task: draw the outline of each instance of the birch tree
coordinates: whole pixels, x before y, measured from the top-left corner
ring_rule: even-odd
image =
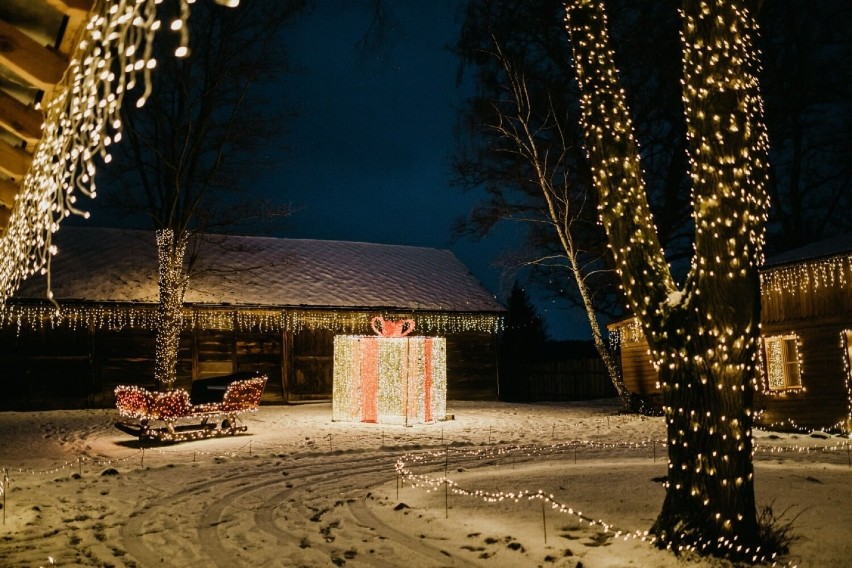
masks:
[[[560,260],[569,274],[569,280],[575,285],[590,327],[594,345],[606,368],[611,381],[626,410],[632,408],[631,396],[623,381],[620,368],[613,351],[609,346],[603,327],[598,318],[592,291],[587,282],[589,269],[581,262],[582,239],[577,239],[575,225],[580,224],[581,210],[586,201],[584,193],[573,188],[569,171],[568,142],[551,103],[542,123],[537,123],[525,79],[514,67],[502,51],[495,38],[495,54],[506,73],[509,99],[506,104],[495,103],[495,115],[499,121],[492,127],[511,145],[504,150],[515,154],[527,165],[529,176],[527,182],[537,189],[545,204],[541,219],[555,235],[561,249]],[[538,134],[545,130],[553,131],[546,139],[555,140],[556,144],[546,144]]]
[[[609,41],[604,0],[570,0],[566,6],[566,25],[572,46],[574,67],[580,90],[585,145],[599,199],[599,210],[628,302],[647,337],[663,394],[668,443],[668,472],[665,501],[652,529],[661,545],[750,560],[768,558],[773,551],[763,548],[756,514],[752,457],[752,404],[757,372],[759,308],[758,267],[761,261],[766,215],[767,142],[757,81],[758,62],[754,46],[757,3],[747,0],[684,0],[682,4],[683,96],[695,228],[693,264],[682,287],[677,285],[663,255],[646,196],[638,146]]]

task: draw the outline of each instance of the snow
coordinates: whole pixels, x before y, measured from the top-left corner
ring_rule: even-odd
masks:
[[[358,242],[205,234],[200,242],[185,298],[188,304],[278,307],[352,308],[386,308],[466,312],[503,312],[503,308],[451,251],[433,248]],[[65,227],[54,236],[59,252],[51,261],[51,284],[57,301],[130,302],[156,303],[158,295],[158,284],[155,237],[152,231],[88,227]],[[34,277],[23,284],[14,297],[18,299],[45,299],[46,283],[44,277]]]
[[[726,566],[721,560],[680,560],[635,538],[616,538],[584,520],[597,518],[625,532],[648,530],[661,505],[664,491],[659,478],[665,475],[662,418],[619,415],[617,400],[550,404],[519,404],[448,401],[453,420],[411,427],[331,422],[330,402],[264,407],[246,418],[246,435],[140,448],[140,443],[114,428],[115,410],[89,410],[0,413],[0,466],[9,468],[4,521],[0,526],[0,567],[60,566],[179,567],[243,566],[318,567],[337,565],[390,567],[475,566],[641,567]],[[799,538],[782,564],[825,567],[849,566],[852,486],[848,439],[834,436],[756,432],[756,488],[758,500],[793,522]],[[415,487],[395,473],[397,460],[434,483],[444,475],[466,490],[544,493],[584,515],[562,514],[526,498],[495,503],[445,492],[442,484]]]
[[[682,291],[677,290],[668,294],[667,299],[667,303],[669,307],[676,307],[682,303],[684,295]]]

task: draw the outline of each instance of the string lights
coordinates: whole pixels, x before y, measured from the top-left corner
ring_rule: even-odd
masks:
[[[156,230],[159,277],[158,283],[159,293],[159,302],[157,306],[155,377],[157,384],[170,387],[175,381],[181,330],[183,326],[182,317],[182,308],[188,277],[184,269],[184,257],[190,234],[184,231],[177,234],[171,229]]]
[[[369,313],[362,311],[326,309],[276,309],[247,307],[239,309],[183,305],[182,312],[183,329],[200,330],[230,330],[242,332],[273,332],[288,331],[296,333],[305,330],[326,330],[348,334],[369,332]],[[128,329],[156,330],[158,320],[156,304],[73,304],[61,302],[58,307],[46,303],[28,304],[10,301],[0,307],[0,327],[7,328],[42,330],[63,327],[71,329],[99,329],[113,331]],[[419,329],[429,333],[441,334],[471,332],[498,333],[502,328],[502,315],[486,313],[439,313],[383,312],[384,317],[390,319],[413,318]]]
[[[659,546],[663,545],[679,554],[690,552],[704,553],[721,548],[730,555],[745,559],[753,563],[771,563],[777,565],[778,551],[768,551],[759,546],[746,545],[735,536],[722,542],[712,539],[698,538],[678,543],[662,543],[659,537],[645,530],[627,531],[616,528],[616,524],[600,519],[593,519],[577,509],[558,501],[553,494],[547,493],[543,490],[518,489],[514,491],[497,491],[468,488],[449,478],[445,467],[443,474],[419,473],[414,468],[431,468],[445,464],[449,457],[450,447],[442,450],[408,453],[398,459],[395,466],[397,474],[412,487],[423,489],[427,492],[434,492],[442,488],[455,495],[479,499],[486,503],[494,504],[509,501],[516,503],[524,501],[540,500],[555,512],[575,517],[580,521],[611,534],[616,538],[633,539]],[[505,459],[511,456],[528,459],[534,456],[564,455],[575,450],[578,446],[589,447],[619,447],[614,444],[575,441],[543,446],[517,446],[462,449],[453,450],[458,458],[484,460]],[[824,451],[837,451],[846,446],[837,446]],[[627,447],[644,448],[646,444],[635,444]]]
[[[446,417],[446,339],[438,337],[390,337],[337,335],[334,340],[333,420],[408,425],[432,422]]]
[[[66,71],[45,105],[41,139],[35,147],[32,164],[22,183],[12,209],[10,221],[0,240],[0,304],[10,297],[24,279],[38,272],[47,274],[50,291],[50,258],[58,252],[51,239],[62,220],[72,214],[89,216],[75,205],[79,194],[95,198],[95,161],[97,157],[110,162],[109,146],[121,140],[120,108],[126,95],[141,83],[142,91],[136,101],[136,106],[143,106],[151,91],[150,75],[158,63],[152,56],[153,41],[162,24],[157,18],[157,7],[164,0],[96,0],[79,45],[71,57]],[[187,21],[190,6],[195,0],[170,0],[179,4],[179,18],[170,27],[180,33],[180,43],[174,54],[179,57],[188,55]],[[218,1],[235,7],[238,0]]]
[[[801,362],[799,357],[798,340],[797,336],[793,333],[785,335],[768,337],[764,338],[766,361],[763,376],[765,380],[764,391],[774,393],[790,390],[803,390],[801,379]]]
[[[695,226],[695,251],[687,280],[681,289],[676,285],[660,245],[648,203],[640,162],[640,154],[609,40],[603,0],[580,0],[566,4],[566,24],[573,50],[573,62],[581,94],[581,124],[599,203],[599,211],[630,310],[636,315],[649,345],[652,362],[659,375],[668,440],[669,466],[665,501],[653,529],[662,544],[679,549],[697,547],[701,552],[747,559],[759,541],[753,485],[752,452],[752,400],[757,385],[759,292],[757,269],[762,261],[763,234],[768,210],[766,190],[768,144],[757,80],[758,58],[751,39],[757,34],[757,23],[745,0],[699,0],[684,3],[682,12],[683,96]]]
[[[247,426],[239,423],[239,414],[257,411],[268,376],[233,381],[227,386],[222,401],[199,404],[193,404],[187,391],[183,389],[176,389],[164,392],[152,392],[134,385],[120,386],[115,389],[116,406],[121,417],[138,420],[136,425],[124,425],[121,429],[145,439],[155,439],[168,442],[192,440],[224,435],[230,435],[247,430]],[[180,420],[200,420],[200,424],[177,426]],[[226,417],[222,425],[212,422],[222,417]]]
[[[846,289],[852,281],[852,255],[842,255],[828,258],[804,262],[776,268],[770,268],[762,271],[760,276],[762,293],[766,296],[783,293],[789,295],[794,295],[803,290],[815,290],[829,288],[837,288]]]

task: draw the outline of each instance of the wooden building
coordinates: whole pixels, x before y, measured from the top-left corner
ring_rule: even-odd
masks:
[[[187,289],[176,386],[189,386],[194,379],[254,369],[269,374],[264,403],[331,398],[332,388],[333,344],[334,334],[368,334],[370,319],[378,315],[389,319],[414,318],[417,334],[447,337],[448,398],[497,398],[496,339],[504,309],[450,251],[429,248],[352,242],[206,235],[191,254],[196,257]],[[153,388],[157,289],[156,249],[153,232],[65,226],[55,235],[58,250],[51,267],[51,288],[59,308],[46,301],[46,281],[39,277],[27,281],[0,313],[0,383],[2,408],[86,407],[111,406],[113,389],[119,384],[135,384]]]
[[[847,432],[852,430],[852,262],[852,234],[810,245],[770,258],[761,270],[761,376],[755,403],[759,424],[776,429],[810,429],[821,428]],[[627,387],[650,403],[659,405],[661,400],[656,373],[651,364],[647,344],[636,319],[631,318],[609,325],[610,332],[616,336],[620,347],[623,376]]]

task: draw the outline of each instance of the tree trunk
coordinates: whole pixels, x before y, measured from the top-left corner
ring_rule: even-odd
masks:
[[[183,323],[182,310],[185,291],[188,280],[184,270],[184,258],[188,240],[188,234],[183,232],[176,235],[170,228],[156,231],[156,237],[158,253],[159,285],[158,323],[156,331],[155,378],[159,390],[168,390],[172,388],[176,379],[176,372],[180,335]]]
[[[752,403],[757,374],[759,295],[757,267],[761,261],[766,209],[767,144],[755,74],[757,65],[750,41],[757,28],[747,0],[685,0],[683,4],[683,96],[693,192],[696,252],[684,286],[678,290],[664,257],[649,208],[631,118],[619,80],[607,32],[603,0],[575,0],[566,6],[567,25],[574,53],[574,63],[580,87],[585,141],[599,198],[600,213],[630,308],[640,321],[658,371],[663,394],[669,456],[667,487],[663,508],[652,529],[662,546],[749,560],[771,559],[771,551],[761,550],[754,495],[752,467]]]
[[[669,455],[666,495],[662,509],[651,530],[666,545],[677,551],[688,549],[748,559],[757,554],[756,547],[760,544],[753,484],[752,447],[752,402],[754,390],[754,368],[746,363],[755,360],[757,342],[750,339],[756,326],[755,307],[748,299],[740,299],[737,306],[723,314],[700,305],[698,310],[683,308],[672,312],[666,325],[670,339],[651,348],[659,363],[659,377],[663,395]],[[705,326],[696,312],[720,314],[717,323],[729,329],[731,342],[720,341],[712,334],[699,332],[696,336],[677,334],[677,329],[701,329]]]

